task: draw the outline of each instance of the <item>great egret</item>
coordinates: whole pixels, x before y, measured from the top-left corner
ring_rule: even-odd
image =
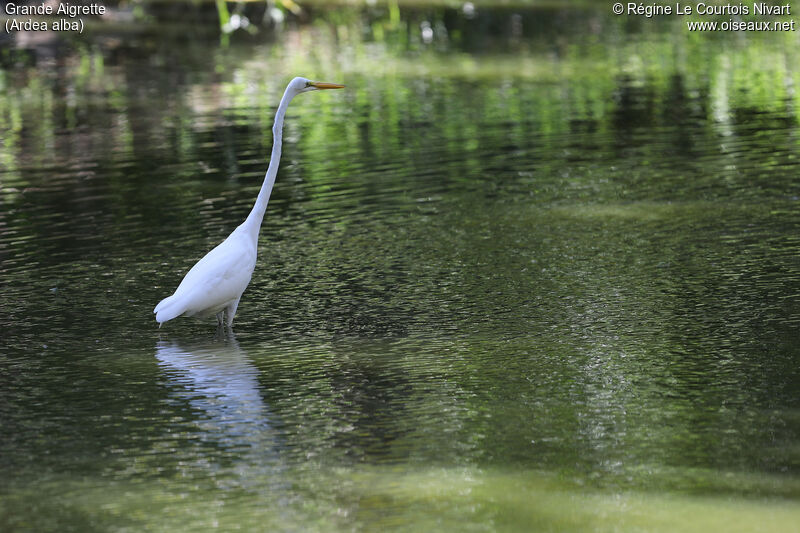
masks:
[[[276,177],[281,156],[282,132],[285,113],[290,102],[296,95],[307,91],[344,88],[340,84],[316,82],[297,76],[287,86],[276,113],[273,128],[273,148],[267,172],[254,206],[245,221],[234,230],[224,241],[209,252],[190,269],[172,295],[160,301],[154,310],[159,327],[165,322],[182,315],[189,316],[209,316],[216,313],[219,325],[223,323],[223,313],[227,314],[227,325],[231,327],[242,294],[250,282],[257,258],[258,235]]]

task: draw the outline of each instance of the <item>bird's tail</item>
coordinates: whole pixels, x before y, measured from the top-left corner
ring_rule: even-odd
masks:
[[[173,319],[183,314],[185,310],[184,307],[178,299],[173,295],[164,299],[158,303],[153,312],[156,314],[156,320],[159,324],[159,327],[163,323]]]

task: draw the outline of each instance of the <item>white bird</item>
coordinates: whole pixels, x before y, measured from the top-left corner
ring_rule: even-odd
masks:
[[[282,132],[285,113],[290,102],[296,94],[316,90],[344,88],[340,84],[316,82],[298,76],[288,84],[276,113],[273,128],[273,148],[267,172],[254,206],[245,221],[234,230],[224,241],[209,252],[190,269],[172,295],[160,301],[154,310],[159,327],[165,322],[182,315],[203,317],[216,314],[219,324],[223,324],[223,313],[227,314],[227,325],[231,327],[242,294],[248,285],[256,264],[259,231],[276,177],[281,156]]]

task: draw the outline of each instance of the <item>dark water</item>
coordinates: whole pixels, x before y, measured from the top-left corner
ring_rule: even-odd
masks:
[[[312,8],[305,20],[252,36],[232,35],[227,47],[203,21],[193,40],[169,27],[143,25],[121,37],[102,27],[72,45],[6,43],[0,75],[0,330],[0,529],[7,531],[405,530],[504,531],[792,531],[800,521],[800,259],[800,128],[800,56],[796,35],[702,36],[658,21],[641,28],[596,10],[479,9],[473,17],[461,9]],[[346,91],[300,95],[288,112],[280,173],[261,233],[259,262],[232,332],[215,330],[215,323],[180,318],[158,329],[151,312],[194,262],[244,220],[258,191],[269,153],[273,112],[287,81],[296,74],[349,85]]]

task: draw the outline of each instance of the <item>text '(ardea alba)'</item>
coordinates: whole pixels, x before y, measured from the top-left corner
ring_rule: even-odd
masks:
[[[223,324],[223,313],[226,314],[227,326],[232,325],[241,296],[249,283],[256,264],[259,231],[276,177],[281,155],[283,122],[287,108],[294,96],[307,91],[344,88],[343,85],[310,81],[300,76],[289,82],[276,113],[273,128],[273,147],[267,172],[254,206],[245,221],[234,230],[224,241],[209,252],[190,269],[172,295],[160,301],[154,310],[159,326],[165,322],[182,315],[203,317],[216,314],[219,323]]]

